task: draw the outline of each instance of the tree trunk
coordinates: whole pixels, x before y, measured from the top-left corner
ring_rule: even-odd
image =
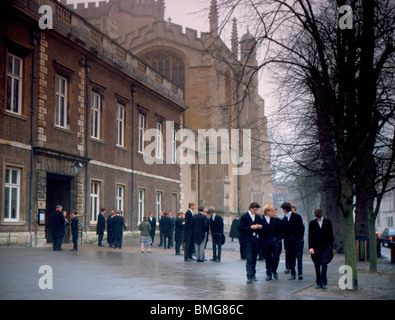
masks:
[[[336,253],[344,254],[344,232],[343,221],[340,207],[337,203],[337,190],[334,188],[330,188],[324,191],[325,203],[323,209],[326,214],[328,219],[331,220],[333,226],[334,240],[334,248]]]
[[[360,245],[363,245],[365,243],[362,241],[367,241],[366,249],[370,247],[369,235],[368,218],[368,204],[367,193],[368,192],[364,191],[357,194],[356,197],[355,223],[355,233],[357,241],[360,241]],[[369,261],[370,257],[369,250],[365,251],[365,247],[360,248],[361,252],[357,252],[357,256],[359,257],[359,261]]]
[[[376,217],[374,213],[374,212],[373,208],[372,210],[368,210],[369,212],[368,220],[370,245],[369,247],[370,257],[370,266],[369,271],[373,273],[373,272],[377,272],[377,243],[375,225]]]
[[[352,271],[352,289],[357,292],[358,288],[358,279],[356,257],[355,227],[353,215],[353,203],[352,182],[345,177],[340,177],[340,204],[339,204],[342,209],[343,216],[344,236],[344,242],[345,264],[351,267]]]

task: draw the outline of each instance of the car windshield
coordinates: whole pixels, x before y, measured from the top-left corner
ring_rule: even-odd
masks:
[[[394,234],[395,232],[395,227],[390,227],[392,228],[388,228],[388,233],[390,234]]]

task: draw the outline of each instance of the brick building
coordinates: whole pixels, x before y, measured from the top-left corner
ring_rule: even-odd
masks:
[[[122,210],[128,230],[134,230],[144,214],[159,209],[176,211],[180,208],[181,190],[180,168],[179,164],[148,165],[143,158],[142,132],[149,128],[158,128],[165,138],[167,121],[173,121],[175,128],[183,127],[183,113],[187,109],[183,99],[184,91],[156,72],[127,50],[66,6],[54,0],[7,0],[0,3],[0,224],[0,244],[15,243],[39,246],[51,241],[51,229],[50,216],[56,204],[60,204],[68,213],[75,209],[88,234],[95,234],[97,216],[101,207]],[[53,27],[44,29],[39,27],[40,18],[51,11],[53,15]],[[162,153],[155,155],[160,158],[166,156],[166,148],[162,147]],[[44,5],[50,8],[40,14],[38,9]]]

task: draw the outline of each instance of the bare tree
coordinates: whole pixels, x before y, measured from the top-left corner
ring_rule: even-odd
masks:
[[[374,225],[382,195],[392,183],[394,166],[394,138],[389,133],[394,131],[394,94],[393,90],[394,52],[394,20],[395,4],[389,0],[321,1],[297,0],[292,1],[270,0],[222,0],[219,5],[233,13],[240,7],[248,19],[251,31],[254,27],[257,44],[263,48],[262,57],[255,71],[272,67],[282,84],[281,94],[287,96],[287,102],[282,108],[287,114],[282,129],[287,134],[277,138],[277,146],[296,163],[308,171],[321,175],[326,193],[331,194],[326,203],[335,201],[341,213],[343,226],[345,261],[353,270],[353,289],[358,288],[355,248],[354,196],[367,213],[370,244],[371,270],[375,271],[375,238]],[[319,147],[319,151],[308,161],[301,155],[311,146]],[[345,17],[339,15],[340,8],[351,14]],[[292,129],[300,127],[296,142]],[[378,204],[374,209],[373,200]]]

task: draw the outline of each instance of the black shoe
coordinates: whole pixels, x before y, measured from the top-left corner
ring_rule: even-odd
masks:
[[[272,280],[272,276],[271,275],[267,275],[265,279],[267,281],[271,281]]]
[[[317,284],[315,287],[315,289],[321,289],[322,288],[321,285]]]
[[[187,259],[184,259],[184,261],[194,261],[194,259],[189,258],[185,258]]]
[[[248,278],[246,283],[249,284],[252,282],[252,278]]]
[[[296,279],[295,275],[293,275],[288,279],[291,280],[295,280]]]
[[[321,287],[323,290],[327,290],[328,288],[327,289],[326,285],[321,285]]]
[[[301,275],[299,275],[298,278],[298,280],[303,280],[303,276]]]
[[[254,277],[253,275],[252,280],[257,281],[258,281],[258,280],[255,275]]]
[[[273,272],[273,275],[276,280],[278,280],[278,276],[277,272]]]
[[[220,258],[219,260],[218,258],[213,261],[215,262],[220,262]]]
[[[291,273],[290,269],[287,269],[283,272],[286,274],[287,274]]]
[[[179,252],[177,252],[176,255],[183,255]]]
[[[71,249],[73,250],[69,250],[72,251],[79,251],[76,249]]]

